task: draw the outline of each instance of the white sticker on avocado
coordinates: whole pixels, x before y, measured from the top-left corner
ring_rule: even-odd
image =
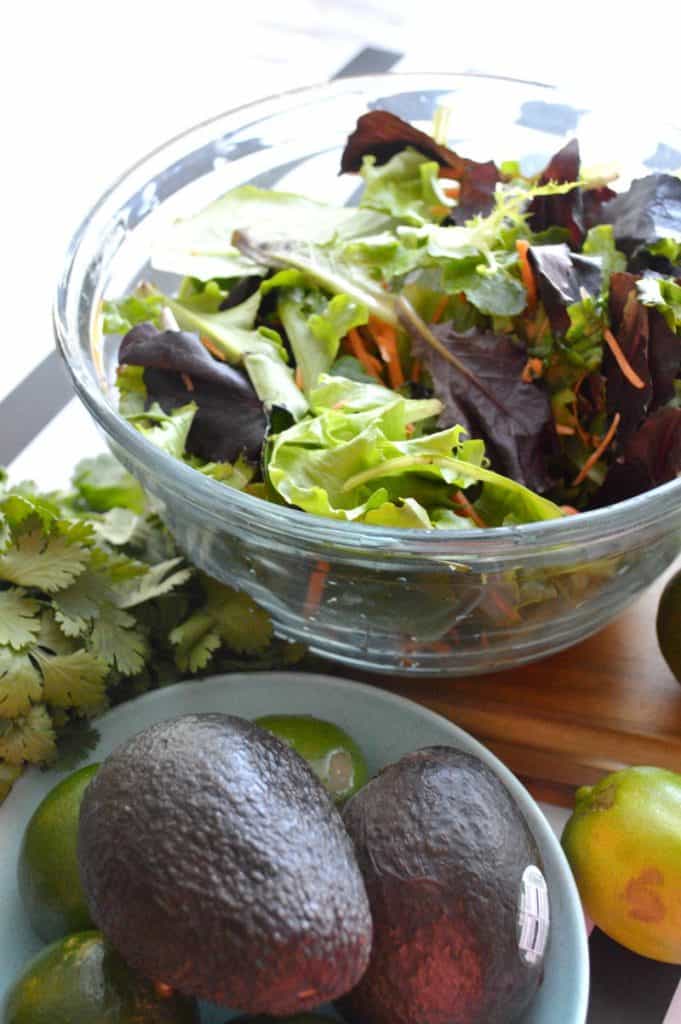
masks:
[[[542,960],[548,939],[550,923],[550,913],[547,884],[540,869],[534,865],[529,865],[522,875],[518,920],[518,945],[522,959],[529,964],[536,964]]]

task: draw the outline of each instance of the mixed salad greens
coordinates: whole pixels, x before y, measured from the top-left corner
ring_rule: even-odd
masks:
[[[528,178],[516,163],[480,163],[457,155],[443,144],[446,117],[439,111],[431,137],[384,110],[362,115],[342,154],[341,172],[361,175],[364,185],[358,207],[334,207],[292,194],[244,186],[231,191],[160,238],[151,256],[154,268],[181,276],[176,294],[165,294],[151,282],[141,282],[132,294],[103,304],[103,333],[121,336],[117,382],[121,414],[147,438],[202,473],[253,495],[324,517],[393,527],[484,528],[550,519],[617,502],[673,479],[681,470],[681,179],[652,173],[618,195],[606,179],[583,171],[576,140],[561,148],[541,173]]]

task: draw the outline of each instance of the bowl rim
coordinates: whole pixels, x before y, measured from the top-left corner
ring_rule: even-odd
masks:
[[[122,172],[95,202],[76,229],[68,244],[52,307],[52,319],[56,345],[71,378],[76,393],[106,436],[161,481],[166,489],[195,504],[211,517],[221,520],[230,509],[257,522],[264,532],[270,530],[320,544],[330,543],[344,549],[394,547],[398,545],[412,554],[433,555],[453,546],[472,554],[505,554],[524,546],[560,547],[604,539],[633,529],[640,530],[652,526],[681,508],[681,477],[625,501],[564,518],[504,527],[439,529],[386,527],[328,518],[270,502],[230,487],[191,468],[147,440],[118,414],[91,380],[78,341],[85,341],[88,349],[92,341],[89,324],[71,323],[67,307],[77,263],[83,244],[107,223],[107,212],[123,202],[117,193],[127,191],[138,176],[148,180],[150,171],[160,172],[167,163],[154,167],[180,145],[192,151],[200,138],[243,129],[242,114],[252,111],[257,122],[283,111],[291,101],[333,98],[383,84],[392,88],[419,83],[421,88],[444,86],[458,80],[501,82],[545,90],[562,99],[565,91],[552,85],[509,76],[470,72],[423,72],[415,71],[342,77],[332,81],[303,86],[248,102],[195,124],[161,143]],[[666,131],[679,131],[674,126],[666,124]]]

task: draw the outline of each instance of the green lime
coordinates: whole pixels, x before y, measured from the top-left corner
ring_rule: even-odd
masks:
[[[582,787],[577,791],[575,809],[563,832],[562,845],[575,877],[583,905],[594,923],[611,938],[640,955],[670,963],[681,964],[681,779],[681,775],[664,769],[639,766],[610,774],[593,787]]]
[[[657,632],[658,642],[662,653],[673,674],[681,683],[681,571],[669,580],[665,587],[660,599],[657,616]]]
[[[106,945],[100,933],[89,931],[68,936],[47,947],[31,961],[9,992],[1,1024],[143,1024],[198,1024],[199,1016],[195,1002],[174,993],[164,985],[158,985],[141,977],[131,970],[117,953]]]
[[[264,716],[255,720],[256,724],[278,736],[307,761],[337,803],[343,802],[359,790],[368,780],[369,774],[364,756],[356,743],[349,734],[335,724],[306,715],[282,715]]]
[[[90,765],[71,774],[50,791],[37,808],[26,827],[19,856],[18,873],[19,891],[28,917],[35,932],[47,942],[72,932],[85,930],[93,926],[80,881],[77,857],[77,835],[81,801],[86,788],[99,766]]]

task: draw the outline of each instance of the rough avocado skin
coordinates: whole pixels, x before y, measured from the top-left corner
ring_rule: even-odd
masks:
[[[252,1013],[284,1015],[306,1010],[348,991],[359,980],[368,962],[372,930],[368,901],[351,842],[327,793],[303,759],[280,740],[244,719],[218,714],[188,715],[147,728],[117,749],[105,762],[85,794],[80,815],[78,853],[83,887],[95,922],[129,964],[187,994]]]
[[[429,747],[409,755],[388,767],[348,802],[342,816],[353,839],[369,897],[375,927],[370,966],[357,986],[339,1005],[345,1017],[356,1024],[509,1024],[523,1011],[541,980],[541,964],[525,965],[518,948],[516,931],[522,874],[528,865],[542,866],[539,853],[528,827],[502,783],[479,759],[447,747]]]

